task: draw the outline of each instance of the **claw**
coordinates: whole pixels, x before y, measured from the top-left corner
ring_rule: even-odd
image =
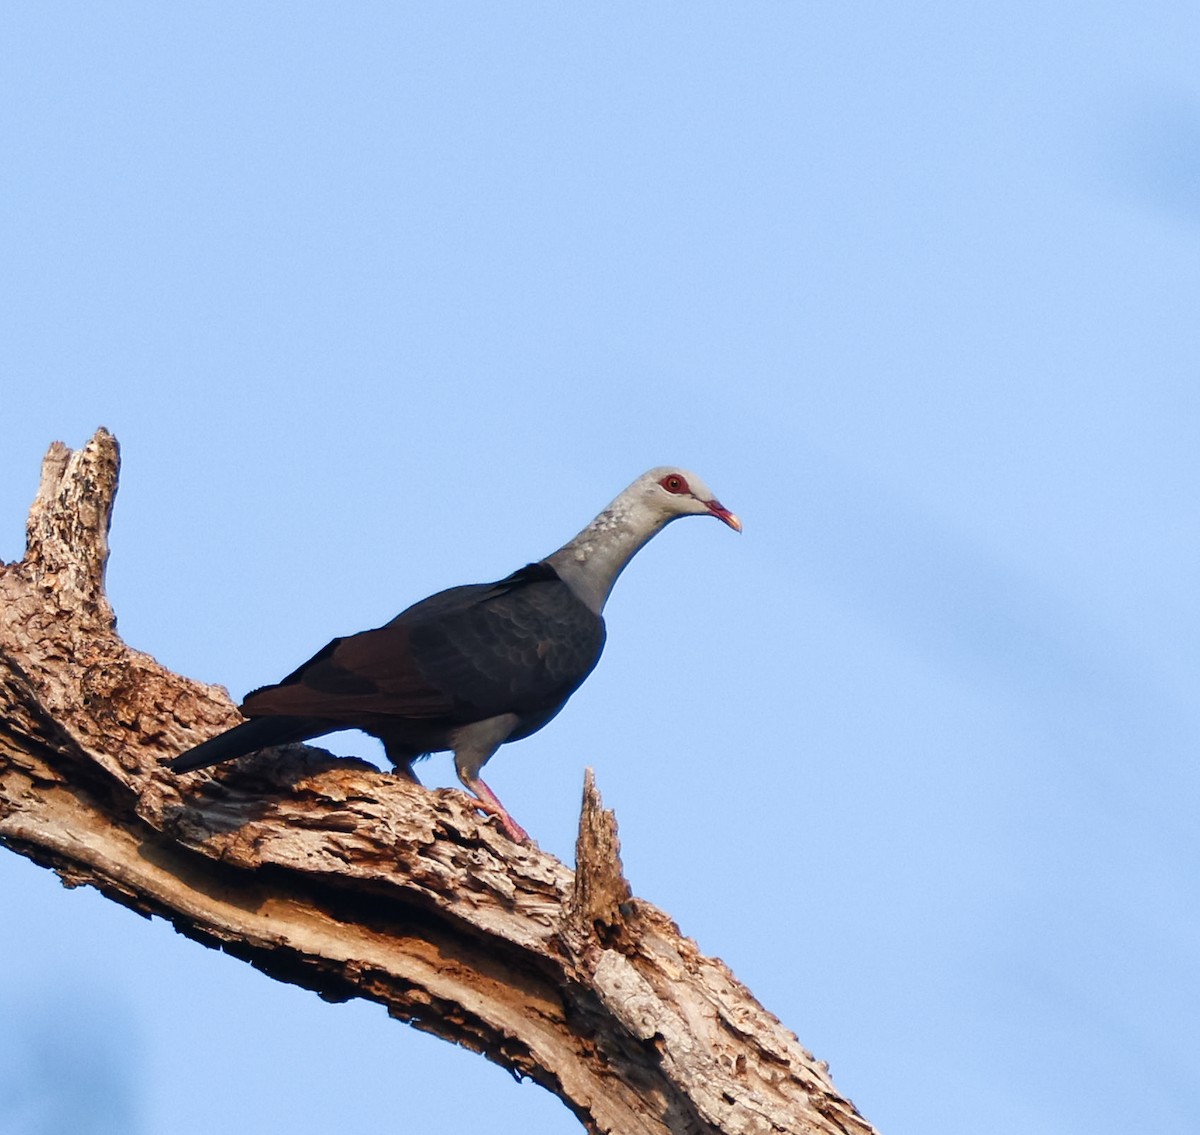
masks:
[[[528,845],[531,841],[529,835],[511,816],[501,803],[493,791],[480,778],[474,778],[470,781],[464,781],[477,799],[471,801],[472,805],[487,814],[497,818],[506,834],[518,845]]]

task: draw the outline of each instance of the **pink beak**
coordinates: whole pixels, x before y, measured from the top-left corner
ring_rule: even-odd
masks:
[[[716,499],[704,502],[711,513],[734,530],[740,533],[742,529],[742,523],[738,517],[726,508]]]

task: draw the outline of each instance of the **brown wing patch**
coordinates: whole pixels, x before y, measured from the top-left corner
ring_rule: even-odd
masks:
[[[281,683],[254,691],[243,701],[242,710],[248,716],[293,715],[352,721],[363,714],[382,714],[419,718],[437,717],[453,710],[452,701],[428,682],[415,667],[410,655],[406,627],[391,624],[356,635],[334,640]]]

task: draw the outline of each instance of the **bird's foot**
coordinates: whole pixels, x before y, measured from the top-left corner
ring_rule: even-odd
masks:
[[[506,834],[518,845],[527,845],[532,842],[528,834],[511,816],[493,792],[482,780],[475,778],[468,786],[476,798],[469,802],[477,809],[497,818]]]

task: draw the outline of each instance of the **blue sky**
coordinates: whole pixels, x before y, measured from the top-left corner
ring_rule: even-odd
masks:
[[[124,446],[108,583],[126,640],[173,668],[242,693],[285,673],[332,636],[379,624],[433,589],[497,577],[558,547],[642,469],[670,461],[697,469],[747,526],[741,539],[716,524],[678,523],[640,554],[613,593],[606,658],[559,720],[493,760],[487,779],[544,848],[569,860],[585,764],[618,814],[630,882],[735,971],[831,1067],[838,1086],[887,1134],[1193,1132],[1200,1126],[1200,937],[1197,436],[1200,414],[1200,10],[1185,4],[932,4],[886,8],[800,4],[416,5],[7,5],[0,26],[0,279],[0,559],[17,558],[42,451],[56,437],[78,446],[102,423]],[[325,1005],[4,853],[0,864],[0,1125],[19,1134],[247,1130],[304,1135],[346,1124],[432,1131],[575,1132],[559,1102],[473,1057],[390,1022],[375,1005]],[[373,741],[346,733],[333,750],[377,756]],[[427,783],[452,784],[449,759],[423,766]]]

